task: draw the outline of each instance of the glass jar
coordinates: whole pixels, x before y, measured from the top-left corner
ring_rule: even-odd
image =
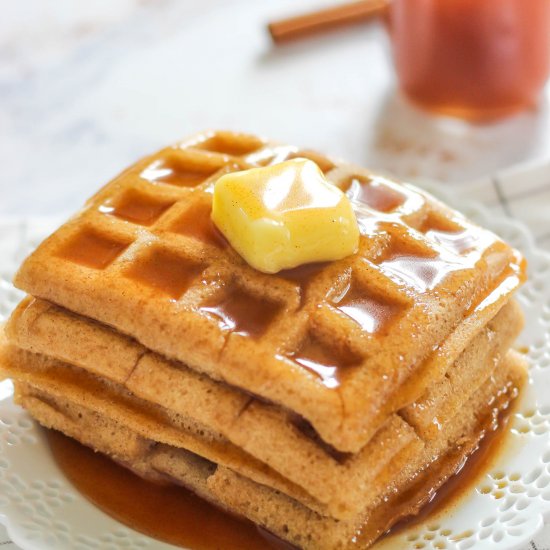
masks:
[[[389,26],[396,69],[401,88],[415,102],[433,111],[474,120],[497,118],[534,105],[539,100],[550,71],[550,0],[392,0],[389,9]]]

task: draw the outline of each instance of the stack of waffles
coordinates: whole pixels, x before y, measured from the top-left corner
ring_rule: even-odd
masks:
[[[521,358],[510,348],[522,325],[522,314],[512,297],[524,278],[524,263],[516,251],[493,235],[419,190],[298,148],[271,143],[250,135],[210,131],[169,147],[127,169],[88,201],[84,208],[38,247],[18,272],[14,283],[28,294],[5,327],[0,358],[2,374],[15,380],[16,400],[38,421],[116,459],[143,477],[180,482],[224,510],[243,516],[302,549],[366,548],[401,516],[413,513],[456,471],[515,396],[526,373]],[[362,234],[358,253],[342,260],[267,275],[253,270],[216,231],[210,220],[213,184],[225,172],[274,164],[297,156],[315,160],[329,180],[346,192],[353,205]]]

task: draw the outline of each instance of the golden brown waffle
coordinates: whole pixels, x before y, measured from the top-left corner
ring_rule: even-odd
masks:
[[[508,303],[470,344],[441,380],[436,380],[421,399],[401,412],[415,430],[396,415],[390,419],[364,449],[354,456],[338,455],[316,440],[303,427],[304,423],[286,411],[259,401],[236,389],[214,381],[201,374],[146,350],[135,341],[105,326],[38,299],[27,298],[17,308],[6,328],[9,341],[19,348],[79,366],[91,373],[121,385],[138,397],[172,411],[223,437],[303,489],[333,516],[342,519],[358,513],[360,507],[377,493],[372,489],[377,481],[388,482],[384,473],[386,465],[403,448],[416,440],[415,431],[424,439],[436,438],[442,426],[451,421],[476,388],[488,377],[521,329],[523,316],[515,302]],[[60,377],[66,368],[61,366],[43,375],[48,382]],[[37,369],[32,370],[34,360],[24,368],[31,380],[36,379]],[[79,394],[77,386],[70,389],[70,395]],[[21,378],[21,369],[11,374],[16,378]],[[12,355],[23,356],[19,350],[13,350]],[[452,395],[448,389],[452,379]],[[276,487],[276,480],[267,484]]]
[[[151,349],[297,412],[311,423],[322,439],[341,451],[355,452],[362,448],[391,413],[422,395],[435,371],[439,376],[457,357],[470,339],[498,310],[522,281],[524,266],[518,254],[491,233],[476,226],[412,186],[399,185],[355,167],[313,155],[329,179],[347,192],[354,206],[362,233],[359,252],[345,260],[269,276],[253,270],[218,236],[209,219],[213,182],[226,171],[274,163],[295,156],[313,157],[311,153],[270,143],[252,136],[223,132],[206,132],[169,147],[129,168],[88,201],[83,210],[45,241],[24,264],[14,281],[20,289],[117,328]]]
[[[452,426],[448,426],[430,445],[422,450],[406,447],[391,465],[393,484],[385,489],[384,497],[366,507],[354,518],[348,521],[340,521],[320,515],[280,492],[254,482],[229,468],[207,461],[191,453],[165,445],[152,446],[154,441],[145,439],[120,419],[112,419],[105,411],[97,412],[62,396],[53,395],[28,383],[16,381],[16,400],[33,414],[42,424],[62,431],[100,451],[107,453],[144,476],[154,477],[159,473],[166,474],[190,487],[200,495],[234,513],[242,515],[304,549],[343,549],[359,547],[366,548],[385,528],[387,523],[419,507],[431,494],[427,487],[432,489],[442,483],[475,447],[488,421],[514,397],[525,375],[522,358],[510,351],[495,375],[490,377],[472,396]],[[390,495],[398,495],[419,482],[416,473],[426,470],[429,477],[428,485],[415,495],[412,505],[405,509],[400,509]],[[443,461],[432,461],[442,447],[448,454]],[[448,449],[448,441],[455,442]]]

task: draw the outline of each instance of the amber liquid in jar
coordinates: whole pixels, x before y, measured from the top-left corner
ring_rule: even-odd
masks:
[[[476,120],[497,118],[537,104],[550,70],[550,0],[392,0],[388,17],[396,70],[401,87],[408,97],[425,108],[453,116]]]

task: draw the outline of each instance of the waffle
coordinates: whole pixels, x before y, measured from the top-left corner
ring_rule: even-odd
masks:
[[[139,341],[141,345],[203,373],[290,410],[307,420],[324,442],[342,452],[359,452],[395,411],[421,397],[433,378],[441,378],[472,339],[509,299],[524,277],[523,259],[504,242],[413,187],[393,183],[368,171],[288,146],[271,143],[252,136],[225,132],[207,132],[185,140],[133,165],[92,197],[78,214],[47,239],[23,265],[14,283],[26,292],[113,327]],[[214,180],[229,171],[271,164],[297,156],[315,159],[329,180],[349,194],[362,232],[359,253],[343,260],[268,276],[251,269],[212,228],[209,216]]]
[[[354,456],[339,455],[322,445],[303,426],[304,422],[291,413],[253,398],[237,389],[226,386],[194,371],[146,350],[135,341],[104,326],[41,300],[27,298],[15,311],[6,329],[11,342],[18,348],[12,350],[11,356],[22,356],[20,348],[58,359],[46,378],[49,383],[63,368],[59,361],[78,366],[92,374],[120,385],[137,397],[190,419],[246,452],[304,490],[310,498],[295,492],[301,500],[318,511],[323,510],[341,520],[358,513],[367,500],[368,488],[375,487],[385,467],[401,449],[418,439],[417,433],[424,441],[436,436],[441,426],[452,419],[476,388],[496,366],[522,327],[522,314],[514,302],[507,304],[473,341],[441,380],[430,387],[426,395],[400,412],[409,425],[395,414],[368,444]],[[26,368],[29,380],[37,380],[29,361],[24,355],[17,361]],[[264,483],[278,489],[277,478],[267,482],[264,475]],[[10,375],[20,379],[23,368],[18,371],[11,370]],[[449,395],[449,379],[453,385],[453,396]],[[67,390],[57,389],[57,394],[68,395]],[[212,455],[203,455],[212,460]]]
[[[507,405],[526,374],[520,357],[513,352],[509,352],[494,375],[490,376],[472,395],[464,408],[465,413],[457,415],[454,422],[441,432],[439,436],[420,452],[417,448],[405,447],[391,465],[391,484],[385,487],[380,498],[366,507],[354,518],[347,521],[339,521],[319,514],[279,491],[256,482],[227,467],[204,459],[190,452],[163,444],[159,445],[137,432],[120,418],[111,418],[105,411],[99,412],[20,380],[16,381],[16,400],[31,412],[43,425],[60,430],[84,443],[113,457],[144,477],[154,478],[167,475],[189,487],[204,498],[234,513],[244,516],[304,549],[329,549],[366,548],[390,522],[421,505],[476,446],[486,426],[491,422],[498,411]],[[424,474],[425,478],[412,507],[401,508],[394,498],[419,481],[412,474],[419,471],[426,464],[431,464]],[[442,448],[446,449],[445,460],[433,460]],[[448,441],[456,442],[448,448]],[[495,403],[494,395],[500,396]]]
[[[520,254],[496,237],[420,191],[315,153],[241,134],[208,131],[165,149],[135,164],[94,195],[80,212],[45,241],[22,265],[15,283],[29,294],[14,312],[0,340],[0,374],[14,379],[17,399],[38,421],[114,458],[143,477],[181,482],[220,507],[249,519],[303,549],[366,548],[399,517],[417,512],[434,490],[459,468],[501,408],[507,407],[526,373],[521,359],[510,348],[524,321],[513,295],[524,279],[525,266]],[[351,200],[361,231],[359,252],[341,261],[304,266],[270,276],[253,270],[229,245],[210,221],[213,186],[219,176],[230,171],[272,164],[294,157],[309,157]]]

